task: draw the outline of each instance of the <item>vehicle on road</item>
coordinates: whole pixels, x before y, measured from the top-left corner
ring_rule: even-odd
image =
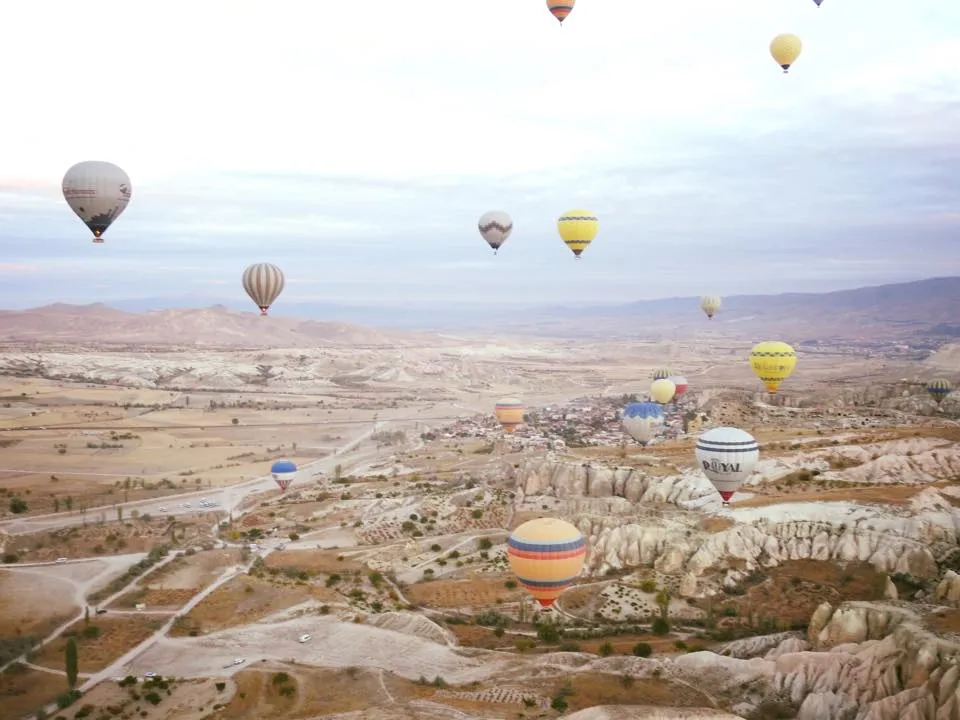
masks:
[[[157,673],[153,671],[148,671],[144,673],[143,677],[146,678],[154,678],[159,677]]]
[[[232,663],[233,666],[235,666],[243,664],[246,660],[245,658],[235,658]]]
[[[162,507],[159,508],[159,512],[166,512],[168,508],[160,506]]]
[[[96,615],[101,615],[107,613],[107,610],[104,608],[97,608],[95,612]]]
[[[65,557],[61,557],[56,559],[56,563],[61,564],[68,562],[68,558]]]
[[[301,643],[305,643],[311,639],[312,635],[307,633],[300,636],[299,635],[298,642]]]

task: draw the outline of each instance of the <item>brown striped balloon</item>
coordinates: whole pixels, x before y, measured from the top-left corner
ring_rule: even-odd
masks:
[[[267,315],[267,311],[283,290],[285,285],[285,276],[280,268],[270,263],[258,263],[247,267],[243,274],[242,283],[246,292],[259,308],[263,316]]]

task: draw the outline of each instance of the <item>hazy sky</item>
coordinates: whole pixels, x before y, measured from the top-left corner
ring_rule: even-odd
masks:
[[[10,3],[3,11],[4,110],[0,141],[1,306],[189,295],[204,303],[242,295],[239,275],[249,262],[276,261],[289,277],[283,300],[355,304],[444,302],[591,303],[713,292],[725,294],[828,289],[960,273],[960,4],[952,0],[798,0],[581,0],[561,28],[540,0],[297,1],[172,0],[162,3],[47,1]],[[62,200],[59,182],[68,166],[85,159],[111,160],[132,178],[134,198],[99,246]],[[601,217],[599,237],[577,262],[556,235],[558,214],[579,206]],[[511,212],[515,232],[496,259],[480,238],[475,220],[491,208]],[[805,50],[788,76],[768,56],[769,40],[780,31],[800,34]]]

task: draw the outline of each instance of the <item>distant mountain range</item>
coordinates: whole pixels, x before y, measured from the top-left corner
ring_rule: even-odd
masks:
[[[520,335],[562,338],[651,340],[711,335],[739,338],[777,337],[793,342],[896,342],[933,347],[960,338],[960,277],[947,277],[824,293],[736,296],[724,297],[722,310],[711,322],[700,312],[698,297],[659,299],[609,306],[500,310],[450,307],[414,310],[402,308],[354,307],[281,303],[268,319],[220,305],[202,309],[180,308],[143,311],[163,302],[159,300],[126,301],[114,308],[100,303],[84,306],[57,304],[28,310],[0,312],[0,340],[12,342],[295,347],[326,344],[349,345],[405,345],[430,341],[409,331]],[[308,318],[336,318],[333,323]]]
[[[0,341],[22,343],[81,345],[127,345],[141,347],[160,346],[257,347],[314,347],[319,345],[370,346],[421,344],[435,338],[394,330],[380,330],[352,324],[285,317],[260,317],[259,313],[239,312],[220,305],[201,309],[172,309],[142,313],[126,312],[100,303],[89,305],[55,304],[23,311],[0,311]]]

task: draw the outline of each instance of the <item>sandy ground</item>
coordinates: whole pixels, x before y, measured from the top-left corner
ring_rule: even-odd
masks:
[[[72,563],[61,565],[8,568],[0,571],[0,597],[11,602],[0,603],[0,635],[16,635],[18,627],[23,634],[43,634],[83,608],[83,596],[95,589],[105,585],[144,556],[140,554],[110,557],[94,561]]]
[[[490,676],[501,670],[504,661],[490,658],[479,659],[467,656],[449,647],[419,637],[357,623],[342,622],[333,617],[311,616],[278,623],[259,623],[223,631],[206,637],[164,639],[125,668],[124,673],[141,674],[149,670],[181,677],[229,676],[242,667],[238,666],[225,667],[241,656],[249,665],[265,660],[296,662],[327,668],[378,667],[411,679],[441,675],[451,683],[463,683]],[[296,639],[303,633],[312,633],[310,642],[300,644]]]

